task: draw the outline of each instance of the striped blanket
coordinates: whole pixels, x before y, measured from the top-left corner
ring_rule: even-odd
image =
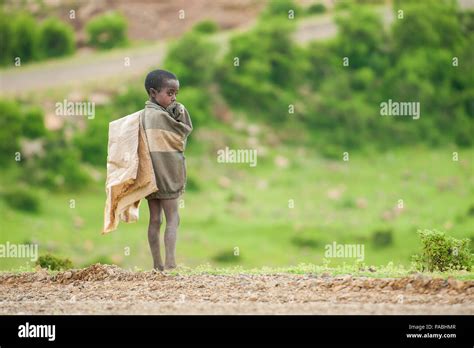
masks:
[[[166,109],[155,103],[148,101],[145,104],[144,114],[142,118],[142,124],[145,131],[156,180],[158,190],[145,198],[150,199],[171,199],[179,197],[185,191],[186,179],[186,165],[184,153],[186,146],[187,138],[193,129],[192,122],[189,114],[185,107],[179,103],[174,103]]]

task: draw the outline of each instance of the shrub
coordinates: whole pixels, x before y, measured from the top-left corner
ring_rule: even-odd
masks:
[[[287,20],[270,20],[262,22],[253,30],[231,40],[229,53],[225,56],[218,70],[217,76],[223,94],[229,104],[235,108],[250,112],[263,120],[282,121],[288,117],[288,105],[294,103],[297,88],[301,87],[300,82],[304,69],[304,65],[301,60],[304,55],[291,39],[291,34],[295,27]],[[239,65],[235,64],[237,57]]]
[[[317,4],[312,4],[312,5],[308,7],[307,12],[309,14],[318,14],[326,12],[326,8],[324,4],[320,3],[315,3]]]
[[[72,27],[55,18],[48,19],[40,25],[37,24],[35,19],[28,13],[17,14],[0,12],[0,64],[7,65],[14,65],[16,56],[21,59],[21,64],[30,62],[44,58],[61,56],[71,54],[75,51],[75,43],[74,32]]]
[[[71,260],[67,258],[61,258],[48,253],[48,254],[43,255],[39,256],[38,260],[36,261],[36,265],[38,265],[42,268],[47,268],[50,270],[65,270],[73,268],[73,265]]]
[[[372,238],[373,244],[377,247],[385,247],[391,245],[393,242],[393,232],[390,228],[385,230],[378,230],[373,233]]]
[[[234,255],[234,251],[232,250],[225,250],[215,254],[212,258],[213,261],[221,263],[234,263],[239,262],[239,261],[241,257],[236,255]]]
[[[320,145],[319,149],[320,153],[324,158],[329,159],[340,160],[342,157],[345,150],[343,148],[336,144],[332,144],[328,142],[322,142]]]
[[[193,31],[204,34],[209,34],[217,32],[219,29],[219,27],[217,23],[211,20],[206,20],[200,22],[193,27]]]
[[[51,18],[43,22],[40,29],[39,40],[42,57],[56,57],[68,55],[74,53],[75,49],[75,37],[74,32],[71,26],[66,24],[60,20],[55,18]]]
[[[19,15],[13,16],[12,20],[13,26],[12,34],[13,40],[13,48],[12,50],[13,58],[19,57],[22,64],[28,62],[34,61],[40,57],[40,52],[38,46],[38,33],[39,33],[37,24],[34,18],[30,15],[26,13],[23,13]]]
[[[344,16],[340,15],[336,16],[336,22],[338,26],[339,33],[336,39],[336,43],[335,50],[338,57],[349,57],[349,69],[359,68],[365,66],[377,71],[383,72],[386,68],[387,64],[385,60],[384,47],[387,40],[383,27],[383,23],[377,14],[363,7],[354,7],[349,16]]]
[[[40,168],[47,168],[47,174],[45,178],[45,184],[53,188],[79,189],[90,181],[90,177],[81,166],[81,158],[79,150],[66,142],[60,136],[49,139],[45,146],[45,150],[46,156],[40,160]]]
[[[329,78],[330,76],[334,76],[336,70],[341,70],[338,68],[339,60],[333,63],[335,54],[331,50],[331,46],[326,43],[317,41],[312,41],[308,46],[306,53],[306,60],[312,63],[305,72],[305,79],[312,85],[313,89],[317,89],[323,80]]]
[[[95,119],[87,124],[87,128],[84,133],[78,133],[73,140],[74,144],[81,153],[81,157],[85,162],[103,167],[106,167],[107,155],[108,133],[108,121]]]
[[[24,165],[25,167],[22,173],[22,179],[31,184],[42,185],[50,189],[60,190],[61,189],[79,189],[90,182],[90,176],[83,168],[81,164],[81,155],[80,151],[66,140],[62,130],[58,132],[48,133],[44,143],[44,155],[39,157],[36,156],[28,159]],[[29,175],[32,171],[36,175]]]
[[[187,87],[194,86],[202,87],[209,84],[213,77],[217,47],[203,36],[194,32],[187,33],[179,40],[175,44],[171,46],[164,63],[164,68],[176,74],[182,85]]]
[[[22,130],[22,135],[28,138],[32,139],[41,137],[46,135],[47,131],[44,124],[44,115],[43,110],[39,107],[31,107],[25,111],[24,116],[24,120]]]
[[[0,65],[10,65],[14,63],[13,58],[14,41],[13,40],[13,28],[12,21],[8,18],[7,14],[0,10]]]
[[[14,209],[28,212],[37,213],[40,209],[40,203],[37,195],[28,188],[22,187],[18,187],[13,189],[9,190],[2,195],[4,200],[8,205]]]
[[[294,0],[278,0],[276,1],[269,1],[267,6],[262,13],[262,18],[275,18],[288,19],[290,12],[288,11],[293,11],[295,20],[298,14],[302,13],[300,5],[295,4]]]
[[[0,164],[14,163],[14,156],[16,151],[20,151],[19,142],[18,140],[21,135],[22,129],[22,116],[20,108],[16,102],[8,100],[0,100]]]
[[[355,200],[351,197],[343,197],[345,198],[341,201],[340,202],[339,206],[342,208],[347,209],[352,209],[357,207]]]
[[[109,12],[109,13],[96,17],[89,21],[86,26],[86,30],[89,38],[88,41],[90,45],[102,49],[108,49],[116,47],[124,46],[128,43],[127,34],[127,22],[124,16],[115,12]]]
[[[470,252],[470,242],[468,238],[459,240],[449,236],[446,236],[444,232],[426,229],[418,231],[423,246],[422,249],[422,253],[418,255],[414,255],[414,260],[418,269],[422,270],[435,271],[464,270],[470,271],[472,266],[472,255]]]
[[[186,187],[186,191],[191,192],[195,192],[200,191],[200,185],[199,185],[197,180],[192,176],[189,176],[188,174],[187,178]]]
[[[457,8],[456,2],[446,0],[442,1],[438,0],[426,0],[424,1],[399,1],[398,8],[403,8],[404,12],[404,17],[403,21],[395,21],[393,27],[394,52],[400,54],[409,53],[413,49],[418,49],[421,43],[424,48],[438,48],[440,47],[452,49],[458,43],[462,36],[462,28],[460,19],[456,16]]]
[[[470,205],[467,211],[466,215],[469,216],[474,217],[474,203]]]
[[[313,248],[311,249],[319,248],[321,245],[320,241],[317,240],[309,237],[295,236],[291,238],[291,244],[295,245],[296,247],[303,248]]]

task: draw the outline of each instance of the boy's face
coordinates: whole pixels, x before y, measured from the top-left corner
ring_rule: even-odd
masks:
[[[164,87],[162,87],[160,91],[150,88],[151,98],[153,100],[160,105],[166,108],[170,105],[176,101],[176,97],[178,93],[179,89],[179,80],[168,80]]]

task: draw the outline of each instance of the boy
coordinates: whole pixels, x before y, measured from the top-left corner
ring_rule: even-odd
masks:
[[[148,74],[145,80],[145,88],[150,99],[145,103],[145,107],[142,122],[146,134],[158,190],[146,197],[149,207],[150,217],[148,231],[148,239],[155,269],[161,270],[176,268],[175,251],[177,231],[180,220],[178,212],[178,199],[184,191],[186,180],[186,166],[184,152],[187,138],[192,131],[193,127],[189,114],[182,104],[175,102],[179,89],[179,82],[176,76],[170,72],[163,70],[154,70]],[[160,228],[163,221],[162,212],[166,216],[166,225],[164,237],[165,249],[165,262],[163,266],[160,251]]]

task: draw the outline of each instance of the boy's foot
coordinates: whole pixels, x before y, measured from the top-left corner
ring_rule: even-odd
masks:
[[[176,268],[176,264],[174,263],[172,264],[165,264],[165,269],[174,269]]]
[[[155,270],[162,271],[164,270],[164,266],[162,265],[155,265],[154,268]]]
[[[165,271],[162,271],[155,268],[153,268],[150,273],[153,275],[164,275],[165,273]]]

